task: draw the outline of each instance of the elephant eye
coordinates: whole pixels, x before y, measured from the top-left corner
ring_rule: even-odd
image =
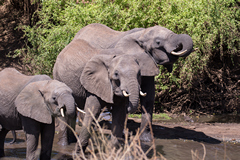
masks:
[[[159,39],[155,39],[157,40],[155,41],[158,46],[161,44],[161,43]]]
[[[118,79],[119,75],[118,71],[115,71],[114,74],[114,79]]]

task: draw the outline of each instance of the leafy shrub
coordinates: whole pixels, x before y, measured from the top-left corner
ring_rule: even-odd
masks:
[[[51,75],[53,66],[56,58],[60,52],[72,39],[79,29],[91,23],[101,23],[106,25],[115,30],[122,31],[143,27],[148,27],[156,25],[161,25],[177,33],[187,33],[192,37],[195,47],[200,49],[185,58],[181,58],[174,66],[173,74],[166,73],[165,69],[161,67],[161,74],[155,78],[160,89],[170,89],[172,84],[188,87],[193,78],[197,74],[202,74],[204,69],[208,64],[211,58],[218,54],[220,58],[226,56],[232,58],[232,65],[239,65],[234,63],[233,56],[239,54],[240,35],[239,32],[240,24],[239,26],[240,12],[238,4],[233,0],[198,0],[194,1],[180,0],[164,0],[160,1],[156,0],[141,1],[135,0],[93,0],[88,2],[76,4],[76,1],[56,0],[42,1],[41,10],[35,12],[40,19],[34,27],[24,26],[25,36],[28,38],[29,44],[26,48],[27,52],[26,63],[32,63],[32,72]]]

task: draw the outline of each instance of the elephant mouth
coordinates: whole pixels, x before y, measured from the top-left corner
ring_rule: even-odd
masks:
[[[58,112],[58,116],[66,117],[65,116],[66,110],[66,106],[65,105],[59,108],[61,109],[58,109],[58,111],[54,111],[57,112]],[[86,112],[82,110],[75,104],[76,110],[80,112],[85,114]],[[60,110],[60,114],[59,116],[59,110]]]
[[[61,117],[59,116],[65,117],[66,107],[64,106],[60,107],[57,107],[53,113],[52,112],[52,116],[57,117]]]
[[[183,46],[181,42],[180,44],[177,45],[176,50],[175,48],[172,52],[171,50],[171,54],[177,56],[181,56],[183,55],[187,52],[187,48],[186,50],[183,50]]]

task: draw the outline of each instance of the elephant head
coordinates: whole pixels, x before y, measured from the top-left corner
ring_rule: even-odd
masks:
[[[100,54],[102,55],[97,55],[91,58],[86,65],[81,75],[80,80],[85,89],[89,92],[94,94],[100,98],[104,101],[108,103],[114,103],[114,96],[129,98],[128,111],[131,113],[136,110],[138,106],[138,102],[139,98],[141,77],[139,65],[137,61],[133,56],[129,55],[117,55],[119,56],[111,55],[104,55]]]
[[[18,112],[22,115],[26,117],[29,117],[35,120],[43,123],[50,124],[52,123],[52,116],[65,116],[63,115],[71,116],[75,116],[75,103],[74,99],[72,95],[72,91],[68,86],[63,83],[56,80],[43,80],[45,81],[41,81],[33,82],[29,84],[20,92],[15,101],[15,105],[17,109]]]
[[[159,26],[154,26],[129,34],[123,38],[117,43],[115,47],[120,48],[125,51],[136,56],[140,64],[141,68],[141,72],[143,76],[153,76],[158,74],[158,70],[156,67],[157,64],[166,66],[169,72],[173,71],[172,70],[172,64],[180,57],[185,57],[189,55],[193,50],[193,42],[190,36],[186,34],[177,34],[163,27]],[[147,70],[146,63],[148,67]],[[155,70],[154,72],[153,67]]]

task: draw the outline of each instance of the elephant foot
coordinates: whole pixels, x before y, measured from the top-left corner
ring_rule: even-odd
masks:
[[[66,146],[70,144],[66,141],[68,140],[60,139],[57,144],[62,146]]]
[[[65,146],[66,146],[72,143],[76,143],[77,141],[76,137],[74,136],[72,136],[68,138],[59,138],[58,145]]]
[[[76,143],[76,147],[74,148],[76,148],[76,152],[79,153],[80,153],[81,149],[82,150],[84,154],[86,149],[88,145],[88,144],[81,147],[77,144]]]
[[[153,139],[150,131],[144,131],[140,136],[140,140],[143,142],[149,142],[153,141]]]

